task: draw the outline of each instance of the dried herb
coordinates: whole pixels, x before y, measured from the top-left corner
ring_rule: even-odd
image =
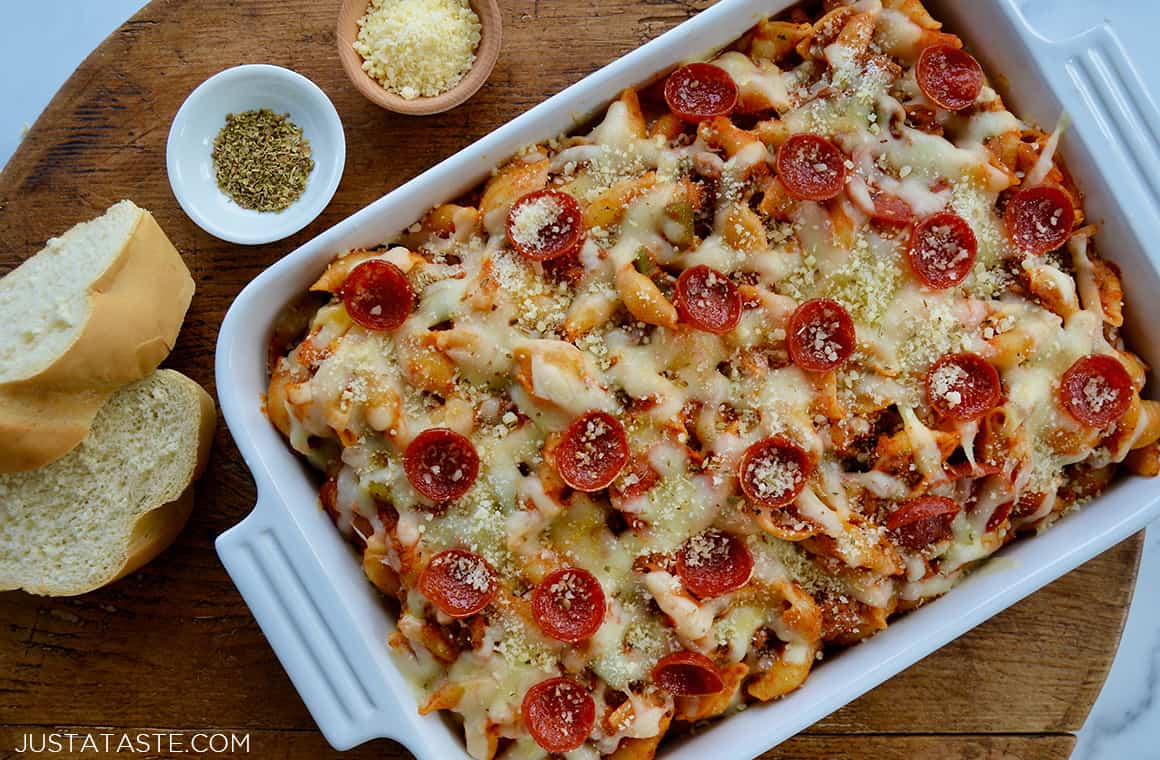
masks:
[[[305,190],[309,174],[314,168],[309,141],[304,138],[302,129],[290,121],[288,114],[277,115],[268,108],[227,115],[225,125],[215,138],[212,156],[214,162],[216,182],[221,190],[242,207],[260,211],[281,211],[297,200]]]

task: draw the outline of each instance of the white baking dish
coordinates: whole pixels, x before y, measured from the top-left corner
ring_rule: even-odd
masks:
[[[256,481],[259,501],[251,515],[216,541],[222,560],[327,740],[341,750],[378,736],[394,738],[423,760],[466,757],[457,727],[438,715],[418,716],[413,691],[390,661],[385,641],[394,626],[351,550],[320,509],[314,480],[262,413],[267,345],[276,313],[300,295],[338,251],[384,242],[436,204],[452,199],[481,181],[495,164],[523,146],[563,132],[603,108],[622,88],[647,81],[680,60],[726,45],[762,16],[792,5],[792,0],[724,0],[693,19],[581,81],[404,185],[291,253],[255,279],[238,297],[223,322],[216,353],[217,388],[225,419]],[[1132,347],[1154,366],[1160,361],[1160,280],[1157,263],[1140,242],[1157,239],[1160,224],[1160,116],[1111,29],[1105,25],[1059,43],[1045,40],[1027,26],[1015,0],[932,1],[933,12],[967,40],[989,71],[1010,83],[1004,94],[1018,113],[1050,128],[1065,109],[1071,121],[1062,152],[1086,195],[1088,214],[1103,223],[1098,239],[1101,249],[1124,269]],[[817,667],[801,690],[778,702],[756,706],[673,744],[663,754],[665,758],[751,757],[788,738],[983,621],[1137,531],[1160,514],[1160,482],[1130,477],[1041,536],[1004,549],[1007,560],[969,578],[950,594],[896,621],[886,632]],[[1083,12],[1079,4],[1061,4],[1059,12]]]

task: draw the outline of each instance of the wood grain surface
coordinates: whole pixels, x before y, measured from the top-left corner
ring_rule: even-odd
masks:
[[[362,99],[341,72],[333,40],[337,0],[156,0],[115,33],[81,66],[45,111],[0,177],[0,273],[40,249],[45,240],[127,196],[151,210],[183,254],[199,286],[170,365],[214,390],[213,353],[218,326],[232,299],[252,277],[283,254],[542,99],[711,4],[708,0],[593,0],[506,0],[502,56],[489,83],[467,104],[447,114],[419,119],[388,114]],[[213,539],[252,509],[254,486],[223,424],[218,427],[214,456],[198,490],[197,509],[177,543],[147,568],[99,592],[72,599],[37,598],[18,593],[0,594],[0,757],[12,757],[24,734],[53,731],[230,730],[251,733],[250,756],[295,759],[339,756],[327,747],[213,552]],[[910,758],[1035,760],[1064,759],[1107,673],[1127,611],[1141,545],[1139,536],[1114,548],[768,754],[768,758],[898,760]],[[265,61],[299,70],[327,91],[345,123],[348,151],[345,176],[334,200],[320,218],[296,236],[278,244],[247,248],[216,241],[184,217],[170,192],[165,169],[165,143],[171,119],[190,89],[223,67]],[[407,757],[397,745],[381,739],[349,753],[349,757]]]

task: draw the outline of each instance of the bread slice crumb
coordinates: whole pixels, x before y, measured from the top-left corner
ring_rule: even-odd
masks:
[[[104,585],[148,562],[170,543],[184,524],[192,504],[191,484],[205,466],[216,418],[212,399],[200,386],[176,371],[162,369],[114,393],[96,415],[87,437],[64,457],[38,470],[0,475],[0,591],[21,588],[32,593],[48,595],[75,595]]]

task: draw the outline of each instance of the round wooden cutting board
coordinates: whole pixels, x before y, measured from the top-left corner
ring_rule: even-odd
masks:
[[[156,0],[115,33],[79,68],[36,123],[0,177],[0,273],[37,251],[45,240],[127,196],[151,211],[185,257],[199,287],[170,365],[214,389],[213,354],[218,327],[233,298],[259,271],[308,239],[541,100],[711,4],[708,0],[594,0],[507,0],[502,56],[488,84],[468,103],[444,115],[422,118],[395,116],[367,103],[345,79],[336,53],[333,30],[340,0]],[[213,538],[248,514],[254,500],[253,483],[223,424],[219,426],[211,466],[199,485],[196,511],[177,543],[150,566],[109,588],[74,599],[37,598],[18,593],[0,594],[0,754],[22,744],[22,734],[48,731],[231,730],[250,734],[250,757],[312,758],[339,756],[327,747],[212,549]],[[1141,545],[1139,536],[1097,558],[768,754],[776,758],[867,760],[1006,758],[1053,760],[1065,759],[1110,667],[1128,607]],[[256,62],[280,64],[309,76],[331,96],[345,124],[349,152],[345,175],[333,202],[318,220],[288,241],[261,247],[241,247],[213,239],[184,217],[170,191],[165,170],[165,145],[170,121],[191,88],[226,66]],[[408,757],[398,745],[381,739],[348,753],[353,757]]]

